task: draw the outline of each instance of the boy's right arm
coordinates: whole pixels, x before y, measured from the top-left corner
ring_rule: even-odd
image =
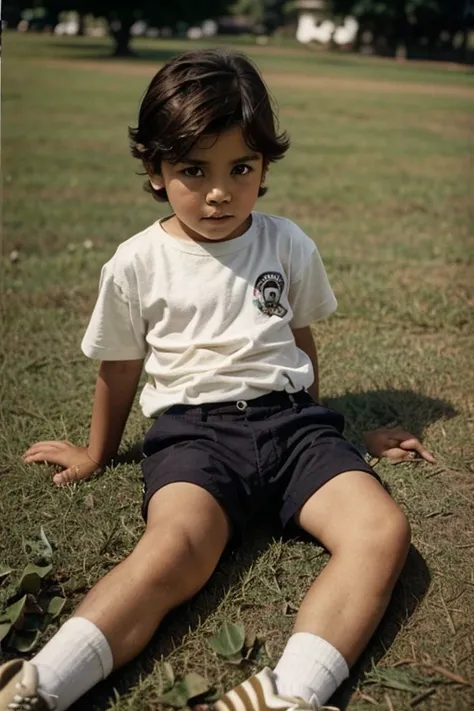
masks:
[[[46,441],[36,443],[26,451],[23,458],[25,462],[47,462],[65,467],[53,477],[54,484],[61,485],[88,478],[96,471],[106,464],[117,452],[129,413],[135,396],[143,365],[143,360],[133,360],[129,361],[101,361],[95,392],[88,447],[76,446],[66,441]]]

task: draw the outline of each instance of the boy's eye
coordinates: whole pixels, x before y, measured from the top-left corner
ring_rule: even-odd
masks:
[[[203,172],[201,168],[197,166],[191,166],[182,170],[181,173],[188,177],[201,177],[203,176]]]
[[[233,167],[232,173],[236,175],[246,175],[250,173],[253,169],[248,165],[244,164],[239,164]]]

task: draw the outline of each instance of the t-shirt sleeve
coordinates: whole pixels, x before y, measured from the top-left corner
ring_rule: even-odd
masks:
[[[127,289],[122,276],[121,283],[116,279],[114,258],[102,267],[98,297],[89,323],[81,345],[84,354],[93,359],[106,360],[136,360],[145,358],[147,347],[145,338],[146,334],[146,325],[141,316],[138,300],[130,297],[131,289]]]
[[[299,252],[299,264],[296,270],[296,274],[290,285],[289,292],[289,301],[293,311],[293,317],[289,327],[296,329],[305,327],[328,316],[336,310],[337,302],[329,282],[322,260],[316,247],[308,237],[307,242]]]

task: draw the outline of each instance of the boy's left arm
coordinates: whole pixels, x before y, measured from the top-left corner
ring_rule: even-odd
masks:
[[[316,345],[312,333],[310,325],[302,328],[292,330],[296,345],[302,351],[308,356],[312,364],[314,373],[314,380],[312,384],[308,389],[308,392],[315,401],[315,402],[319,402],[319,369]]]
[[[364,432],[362,436],[364,445],[371,456],[378,459],[386,458],[393,464],[421,458],[430,463],[434,463],[435,459],[432,455],[415,436],[399,427],[388,427]],[[316,402],[320,402],[319,387],[319,371],[316,345],[312,334],[311,326],[298,329],[293,329],[293,333],[297,347],[307,354],[313,366],[314,374],[314,381],[307,391]]]

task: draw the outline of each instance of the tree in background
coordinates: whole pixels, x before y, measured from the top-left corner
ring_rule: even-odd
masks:
[[[19,15],[25,8],[41,7],[45,8],[48,24],[54,27],[59,21],[60,13],[66,11],[77,11],[81,17],[90,14],[96,17],[102,17],[107,21],[110,33],[115,43],[114,56],[125,56],[133,54],[130,48],[131,32],[132,25],[138,20],[142,20],[155,27],[174,27],[179,21],[191,25],[227,12],[231,3],[227,0],[132,0],[74,0],[22,0],[18,1],[8,0],[9,11],[12,16]]]
[[[287,0],[237,0],[230,9],[235,14],[249,15],[255,23],[264,25],[266,29],[270,33],[285,23],[286,9],[288,2]]]
[[[400,45],[408,48],[423,45],[428,50],[434,53],[445,50],[452,50],[455,36],[463,33],[467,51],[467,35],[466,28],[473,25],[473,0],[328,0],[328,7],[335,16],[354,16],[359,24],[359,39],[366,30],[371,32],[374,44],[382,53],[393,54]]]
[[[115,56],[123,56],[132,53],[129,46],[130,42],[130,31],[133,24],[138,20],[142,20],[155,27],[174,27],[179,22],[183,22],[189,25],[197,24],[206,19],[212,19],[227,11],[229,4],[229,0],[169,0],[165,2],[157,0],[136,0],[132,2],[128,0],[80,0],[90,6],[89,12],[97,16],[105,17],[108,23],[111,34],[115,42]]]

